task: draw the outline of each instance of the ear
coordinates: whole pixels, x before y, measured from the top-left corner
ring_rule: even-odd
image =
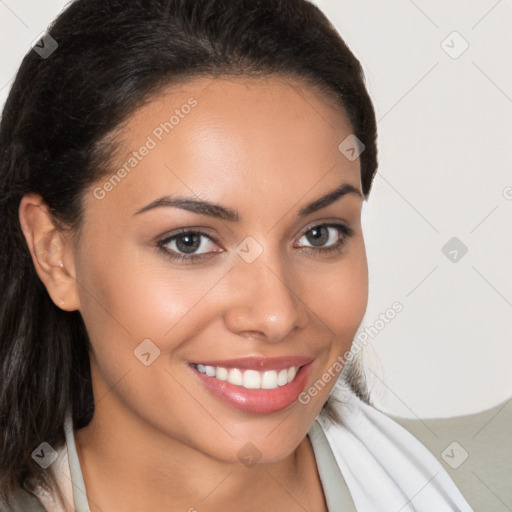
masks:
[[[67,232],[57,227],[54,222],[47,206],[39,194],[29,193],[22,197],[19,208],[19,218],[22,230],[32,257],[36,272],[46,288],[53,302],[60,308],[67,311],[73,311],[80,308],[78,288],[75,278],[74,249],[71,237]]]

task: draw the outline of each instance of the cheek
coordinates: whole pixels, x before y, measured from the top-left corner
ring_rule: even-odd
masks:
[[[363,249],[358,258],[351,262],[339,283],[339,307],[338,311],[341,318],[339,319],[340,327],[344,327],[350,331],[350,343],[363,318],[366,311],[368,299],[368,273],[366,255]]]
[[[77,269],[77,281],[84,284],[79,287],[81,305],[80,310],[99,361],[115,359],[120,366],[122,360],[127,367],[134,359],[134,349],[145,339],[150,339],[162,353],[169,352],[177,348],[183,340],[193,337],[214,314],[214,308],[203,308],[208,292],[222,276],[225,269],[212,269],[200,272],[193,269],[175,269],[164,258],[150,258],[141,255],[135,250],[124,249],[115,253],[116,244],[111,244],[108,250],[103,246],[101,251],[90,252]]]
[[[193,271],[171,272],[164,259],[153,264],[127,251],[118,254],[106,251],[109,255],[103,258],[100,253],[90,254],[76,275],[87,285],[80,287],[81,313],[92,344],[91,366],[95,396],[109,398],[101,402],[104,407],[112,407],[114,397],[132,409],[157,417],[159,410],[186,410],[190,405],[190,400],[173,377],[179,368],[181,347],[202,328],[199,321],[209,322],[208,310],[196,307],[212,285],[211,279],[195,279]],[[151,363],[147,366],[137,356],[142,357],[138,346],[144,346],[144,354],[149,350]]]
[[[327,331],[327,344],[324,348],[310,382],[313,387],[310,399],[318,412],[336,383],[346,361],[346,356],[351,347],[366,310],[368,298],[368,272],[366,255],[363,238],[359,237],[353,241],[344,258],[321,274],[316,275],[316,285],[310,282],[309,289],[315,292],[310,294],[311,308]]]
[[[330,334],[334,337],[335,343],[344,347],[351,344],[353,338],[364,316],[366,310],[368,297],[368,272],[366,255],[363,238],[359,237],[354,239],[347,251],[344,258],[330,266],[326,265],[315,273],[311,273],[304,283],[304,290],[307,290],[307,303],[313,311],[324,323]]]

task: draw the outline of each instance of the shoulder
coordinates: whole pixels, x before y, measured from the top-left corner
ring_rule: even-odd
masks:
[[[0,512],[47,512],[41,503],[33,494],[21,487],[18,487],[9,497],[8,502],[0,498]]]

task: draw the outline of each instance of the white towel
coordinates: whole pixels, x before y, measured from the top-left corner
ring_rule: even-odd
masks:
[[[347,385],[335,389],[335,395],[342,403],[340,411],[343,422],[342,426],[334,424],[322,414],[317,418],[323,429],[351,495],[357,510],[363,512],[474,512],[441,464],[428,449],[403,427],[391,419],[382,412],[360,400]]]

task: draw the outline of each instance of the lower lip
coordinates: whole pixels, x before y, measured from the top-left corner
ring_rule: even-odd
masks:
[[[300,368],[292,382],[274,389],[267,390],[257,389],[248,389],[206,375],[198,371],[195,367],[191,367],[195,373],[206,387],[214,394],[230,406],[242,411],[258,414],[267,414],[282,410],[295,402],[300,394],[303,390],[311,374],[312,364],[308,363]]]

